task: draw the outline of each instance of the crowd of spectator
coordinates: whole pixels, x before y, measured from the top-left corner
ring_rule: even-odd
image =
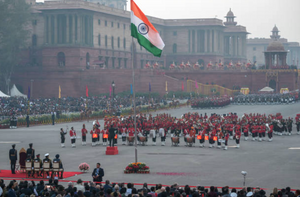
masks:
[[[235,96],[233,100],[233,103],[236,104],[287,104],[295,102],[299,100],[299,92],[297,93],[278,94],[253,94],[243,95],[243,94]]]
[[[109,108],[117,108],[130,107],[132,104],[132,99],[130,95],[127,96],[119,97],[117,96],[114,98],[104,96],[102,97],[87,97],[89,98],[81,97],[77,98],[73,97],[60,98],[52,98],[46,99],[42,98],[32,99],[28,102],[27,98],[15,97],[4,98],[0,98],[0,114],[3,116],[13,116],[11,115],[20,116],[25,116],[30,108],[30,115],[52,114],[50,113],[59,111],[67,113],[70,112],[81,112],[90,109],[93,111],[105,110]],[[148,104],[150,102],[158,103],[162,99],[158,98],[136,97],[136,106]]]
[[[300,190],[292,192],[290,187],[287,187],[280,190],[276,188],[268,195],[266,193],[263,189],[249,187],[238,190],[234,188],[230,189],[226,186],[220,189],[216,187],[212,186],[208,189],[202,186],[192,187],[188,185],[181,187],[176,183],[172,185],[165,187],[160,184],[150,187],[146,182],[138,188],[132,183],[118,183],[120,184],[115,183],[111,184],[108,180],[103,184],[96,184],[93,182],[84,182],[79,178],[75,185],[73,182],[69,182],[66,187],[60,184],[58,180],[49,179],[48,183],[46,183],[42,180],[35,184],[35,182],[22,181],[18,182],[14,180],[12,181],[6,186],[3,180],[0,180],[0,197],[78,197],[268,197],[300,197]]]

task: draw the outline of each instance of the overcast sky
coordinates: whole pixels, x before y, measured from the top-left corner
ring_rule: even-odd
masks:
[[[231,8],[236,18],[236,22],[240,25],[246,26],[247,30],[249,33],[248,38],[261,37],[269,38],[271,31],[275,24],[276,24],[279,29],[281,37],[286,38],[291,42],[300,42],[300,0],[135,0],[136,3],[146,15],[167,19],[182,18],[216,18],[224,20],[224,18],[229,10]],[[127,9],[130,9],[129,5]]]
[[[263,38],[269,38],[271,31],[275,24],[276,24],[279,29],[281,37],[286,38],[291,42],[300,42],[300,0],[135,0],[136,3],[146,15],[165,19],[196,18],[216,18],[224,20],[224,17],[231,8],[236,17],[236,22],[240,25],[246,26],[247,30],[250,34],[247,36],[250,38],[258,37]],[[130,0],[128,0],[128,10],[130,10]],[[44,0],[36,0],[40,2]]]

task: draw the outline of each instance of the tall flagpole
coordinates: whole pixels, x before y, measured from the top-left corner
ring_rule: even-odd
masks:
[[[132,87],[133,85],[133,97],[134,113],[134,121],[135,137],[135,162],[137,163],[138,160],[137,155],[137,137],[136,120],[136,110],[135,93],[135,80],[134,63],[134,47],[133,36],[132,39],[132,71],[133,83]]]

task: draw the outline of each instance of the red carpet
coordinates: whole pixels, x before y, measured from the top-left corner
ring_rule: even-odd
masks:
[[[0,178],[26,178],[26,173],[21,173],[11,174],[11,171],[9,170],[1,170],[0,174]],[[63,178],[68,178],[74,176],[76,175],[74,174],[80,175],[78,174],[82,174],[82,172],[64,172],[63,174]],[[45,176],[46,178],[46,175]]]

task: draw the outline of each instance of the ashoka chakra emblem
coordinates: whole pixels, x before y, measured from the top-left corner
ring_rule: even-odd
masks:
[[[138,27],[138,32],[143,35],[147,34],[149,32],[149,28],[148,25],[147,25],[144,23],[140,23]]]

